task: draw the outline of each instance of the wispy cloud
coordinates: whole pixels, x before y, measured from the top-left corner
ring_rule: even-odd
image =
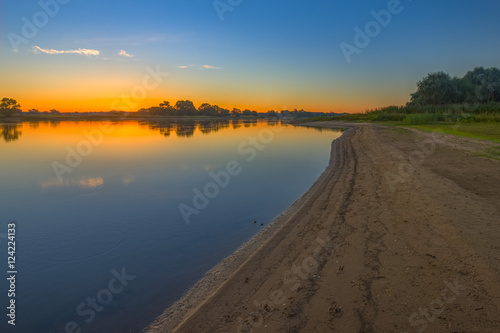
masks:
[[[129,54],[125,51],[124,50],[120,50],[119,55],[119,56],[128,57],[134,57],[133,55]]]
[[[179,65],[181,66],[177,66],[177,68],[181,69],[185,69],[192,68],[205,70],[203,69],[210,69],[219,70],[223,68],[209,65]]]
[[[33,49],[35,53],[42,52],[42,53],[51,54],[80,54],[88,56],[96,56],[100,54],[100,51],[91,49],[83,49],[79,48],[78,50],[59,50],[51,49],[49,50],[40,48],[39,46],[34,46]]]
[[[89,178],[73,179],[66,179],[63,181],[61,181],[56,178],[45,181],[40,182],[40,187],[43,189],[53,188],[70,187],[92,188],[96,188],[104,185],[103,178],[99,177],[87,177]]]
[[[218,67],[209,65],[202,65],[202,68],[205,69],[213,69],[220,70],[221,68],[222,67]]]

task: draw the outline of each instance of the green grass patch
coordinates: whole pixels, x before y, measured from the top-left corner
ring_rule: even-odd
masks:
[[[436,131],[444,133],[449,134],[475,139],[488,140],[500,143],[500,123],[482,122],[484,123],[467,123],[445,124],[419,125],[415,125],[407,126],[414,128],[426,131]],[[500,149],[498,146],[497,149]]]

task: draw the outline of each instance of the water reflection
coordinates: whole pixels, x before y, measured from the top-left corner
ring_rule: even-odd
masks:
[[[82,331],[102,332],[129,332],[131,327],[144,327],[177,299],[207,271],[261,230],[260,223],[268,223],[294,202],[317,178],[328,163],[332,140],[339,135],[332,133],[319,133],[303,127],[285,126],[250,164],[248,156],[238,152],[238,147],[250,137],[257,137],[269,126],[279,126],[281,121],[236,119],[214,120],[205,118],[191,121],[145,121],[127,120],[120,123],[82,120],[78,122],[64,121],[53,125],[49,122],[24,122],[21,128],[12,124],[0,128],[10,139],[14,130],[23,131],[22,142],[0,145],[3,161],[0,165],[0,210],[5,221],[14,220],[23,222],[23,232],[19,234],[19,243],[23,243],[23,288],[19,288],[19,312],[31,320],[19,321],[18,332],[62,332],[66,323],[76,320],[83,324]],[[103,311],[97,314],[90,328],[75,311],[76,306],[108,285],[111,269],[117,268],[137,277],[124,295],[120,295]],[[178,208],[181,203],[192,206],[196,188],[202,190],[234,160],[245,170],[231,180],[199,215],[192,216],[192,223],[187,226]],[[80,155],[81,161],[69,152],[83,151],[85,143],[92,141],[92,152]],[[55,161],[73,170],[60,175],[53,168]],[[100,132],[102,128],[111,128],[110,132]],[[46,299],[51,299],[50,306],[46,306]]]
[[[257,126],[260,121],[264,121],[270,126],[278,126],[282,124],[281,120],[277,119],[257,120],[259,119],[214,119],[192,120],[172,120],[139,120],[138,122],[140,125],[160,134],[165,137],[169,137],[173,134],[179,137],[189,138],[193,136],[198,132],[202,134],[206,134],[215,133],[221,130],[232,129],[237,129],[243,127],[248,128]],[[2,124],[0,130],[4,141],[8,142],[18,140],[22,133],[23,124]],[[45,126],[50,126],[50,128],[55,129],[61,125],[61,121],[48,120],[36,121],[24,122],[23,125],[35,130],[39,129],[41,124]],[[71,122],[76,125],[81,122],[77,120]],[[113,124],[121,122],[112,120]]]
[[[218,131],[232,128],[237,129],[243,126],[246,127],[254,127],[258,125],[258,119],[249,119],[215,120],[210,120],[158,120],[150,121],[152,120],[139,121],[140,125],[148,127],[150,130],[157,131],[163,136],[168,137],[173,133],[180,137],[186,137],[186,138],[194,136],[197,131],[203,134],[208,134],[218,132]],[[267,122],[270,126],[276,126],[281,124],[280,120],[269,119]]]
[[[3,138],[5,142],[9,142],[18,140],[22,133],[20,130],[21,125],[17,124],[2,124],[0,129],[1,131],[1,135]]]

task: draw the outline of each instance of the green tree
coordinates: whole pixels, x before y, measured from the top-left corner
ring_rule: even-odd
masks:
[[[461,81],[462,85],[467,101],[474,101],[479,103],[500,102],[500,70],[497,68],[489,68],[477,67],[473,70],[468,72]]]
[[[14,99],[7,98],[3,98],[0,103],[0,115],[2,115],[6,117],[10,117],[14,115],[19,109],[21,107],[18,102]]]
[[[462,94],[459,88],[459,80],[456,78],[451,78],[449,74],[442,72],[435,73],[432,73],[417,83],[417,91],[411,95],[410,105],[438,105],[458,103],[463,99]]]

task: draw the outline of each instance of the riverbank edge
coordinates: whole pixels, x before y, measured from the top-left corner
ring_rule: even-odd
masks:
[[[333,167],[337,159],[341,154],[340,148],[342,142],[349,139],[355,129],[359,124],[350,123],[324,124],[317,122],[293,124],[297,126],[323,128],[329,128],[343,130],[342,135],[332,141],[331,146],[329,164],[315,182],[290,206],[273,220],[269,225],[210,270],[197,282],[176,302],[156,318],[153,322],[142,330],[147,333],[175,332],[176,328],[191,317],[205,302],[217,294],[224,286],[254,255],[289,223],[308,200],[314,196],[318,189],[319,185],[323,183]]]

